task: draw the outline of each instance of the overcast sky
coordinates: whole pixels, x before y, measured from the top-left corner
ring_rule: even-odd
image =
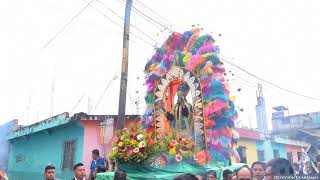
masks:
[[[50,0],[17,1],[3,0],[0,7],[0,80],[1,84],[0,95],[0,124],[13,119],[19,119],[19,123],[27,125],[49,117],[52,109],[54,115],[64,112],[87,112],[91,105],[91,114],[118,114],[119,79],[111,81],[114,75],[120,76],[122,48],[122,28],[110,21],[108,17],[122,26],[124,22],[114,12],[120,16],[124,17],[124,5],[122,0],[99,0],[86,9],[53,40],[47,47],[43,48],[87,3],[83,0]],[[163,0],[159,1],[143,0],[139,1],[156,11],[161,17],[138,2],[134,0],[135,8],[152,17],[157,21],[175,31],[182,32],[190,29],[192,24],[199,24],[204,29],[202,33],[212,33],[221,49],[221,54],[232,62],[246,70],[264,79],[272,82],[284,88],[309,96],[320,98],[319,69],[320,16],[320,1],[270,0],[266,1],[248,0],[229,1],[225,0],[199,0],[195,1],[177,0]],[[134,103],[138,98],[140,102],[138,109],[142,115],[144,108],[144,75],[142,71],[147,60],[154,52],[152,45],[160,45],[169,34],[169,30],[165,30],[152,24],[141,16],[133,9],[130,23],[152,38],[146,37],[131,26],[132,33],[129,54],[129,74],[127,102],[127,114],[137,114],[137,107]],[[237,96],[236,105],[245,110],[238,115],[244,126],[255,127],[256,84],[260,81],[235,68],[226,65],[227,71],[233,71],[228,75],[232,94]],[[269,85],[263,84],[267,108],[267,115],[270,121],[271,115],[271,107],[279,105],[288,106],[291,114],[320,111],[320,101],[315,101],[287,93]],[[110,86],[99,103],[100,97],[110,81]],[[135,36],[142,38],[150,44],[144,42]],[[52,90],[52,83],[56,87]],[[241,88],[240,92],[235,89]]]

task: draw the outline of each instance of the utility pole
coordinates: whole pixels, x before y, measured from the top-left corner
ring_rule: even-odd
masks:
[[[129,43],[130,23],[130,16],[131,12],[132,0],[127,0],[126,3],[125,15],[124,24],[123,43],[122,62],[121,72],[120,91],[119,102],[118,117],[117,124],[118,124],[117,128],[119,129],[123,129],[125,125],[125,119],[126,99],[127,84],[128,68],[128,57]]]

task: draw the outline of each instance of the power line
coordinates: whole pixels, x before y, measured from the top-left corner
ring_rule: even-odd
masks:
[[[251,78],[252,78],[251,76],[247,76],[247,74],[244,75],[244,72],[240,73],[240,70],[237,69],[232,66],[229,67],[229,68],[235,71],[240,74],[241,74],[241,76],[237,75],[233,72],[230,71],[228,72],[233,74],[231,75],[237,79],[231,79],[235,81],[238,80],[244,81],[242,82],[234,83],[237,84],[239,83],[241,87],[241,84],[246,86],[247,87],[256,91],[257,84],[256,86],[256,84],[260,81],[256,81],[252,82],[246,79]],[[279,89],[275,88],[272,86],[264,82],[260,82],[262,84],[264,85],[263,87],[266,91],[267,92],[276,97],[280,97],[283,98],[283,94],[284,96],[286,92]],[[249,84],[246,84],[247,82]],[[245,81],[246,83],[244,83]],[[245,77],[242,77],[243,76]],[[231,85],[231,82],[230,83]]]
[[[39,54],[42,50],[43,49],[47,48],[65,29],[78,17],[79,17],[84,10],[89,6],[95,2],[93,1],[97,1],[96,0],[92,0],[89,2],[85,2],[87,3],[76,15],[71,18],[69,22],[64,25],[48,42],[40,49],[38,51],[36,54]],[[29,65],[32,63],[33,59],[30,58],[26,63],[22,66],[20,71],[24,69]]]
[[[53,37],[42,47],[45,48],[49,45],[64,31],[77,17],[81,15],[81,13],[94,3],[97,0],[92,0],[84,6],[75,16],[72,16],[74,17],[70,19],[69,22],[67,22]]]
[[[136,9],[133,9],[133,13],[134,12],[138,15],[144,19],[152,25],[159,30],[160,30],[161,33],[163,30],[160,26],[156,24],[152,21],[139,13]],[[119,0],[121,3],[126,3],[124,2],[123,2]]]
[[[320,101],[320,99],[318,98],[313,97],[301,94],[301,93],[294,92],[294,91],[283,88],[269,81],[263,79],[249,72],[242,68],[237,65],[230,62],[224,58],[220,58],[222,61],[227,63],[237,68],[246,73],[255,78],[272,86],[287,92],[292,94],[306,98],[317,101]]]
[[[123,26],[115,21],[109,17],[103,12],[91,5],[89,6],[94,9],[94,10],[98,12],[104,17],[116,25],[122,29],[123,29]],[[129,33],[134,36],[136,38],[140,40],[146,44],[154,48],[154,45],[140,37],[131,32]],[[136,42],[130,39],[130,41],[134,42],[135,44]],[[87,2],[84,0],[83,0],[83,1]]]
[[[148,42],[140,37],[136,35],[131,32],[130,34],[139,39],[150,46],[154,48],[155,48],[155,45],[152,44]]]
[[[139,0],[135,0],[136,2],[145,8],[149,10],[156,15],[165,21],[171,26],[174,26],[174,24],[172,23],[166,18],[162,16],[154,10],[140,1]]]
[[[233,77],[238,78],[233,80],[240,80],[244,82],[241,84],[248,86],[247,87],[254,89],[255,91],[257,86],[256,84],[260,81],[255,81],[253,82],[249,81],[249,78],[253,78],[250,76],[247,75],[249,74],[246,74],[238,69],[237,69],[232,66],[228,67],[234,71],[229,71]],[[260,83],[264,85],[263,88],[273,95],[276,96],[280,95],[284,95],[285,93],[285,92],[278,89],[264,82],[261,82]],[[236,73],[232,72],[235,71]],[[237,75],[240,74],[241,76]],[[247,84],[244,83],[245,81]]]
[[[248,86],[252,87],[256,87],[256,84],[258,83],[254,82],[254,83],[249,81],[245,78],[242,77],[238,75],[238,73],[237,69],[233,68],[235,67],[230,66],[230,68],[231,70],[225,74],[230,75],[233,77],[238,79],[236,80],[240,80],[247,84]],[[240,72],[239,74],[241,74]]]
[[[165,29],[167,29],[171,31],[173,31],[173,30],[165,25],[164,25],[156,20],[154,19],[142,12],[132,4],[133,5],[131,5],[134,11],[138,12],[138,14],[152,24],[156,27],[161,31],[163,30],[156,25],[154,24],[157,24]],[[121,1],[124,2],[126,1],[124,0],[120,0],[122,1],[118,0],[121,2]]]
[[[134,6],[132,4],[132,7],[142,15],[154,22],[159,25],[166,29],[171,30],[169,31],[174,31],[172,29],[160,23],[154,19],[147,15],[142,12]]]
[[[96,110],[104,96],[106,92],[109,88],[112,82],[118,78],[119,77],[115,74],[111,80],[109,82],[103,92],[99,98],[97,103],[96,104],[94,108],[94,110]]]
[[[121,28],[123,28],[121,25],[109,17],[101,11],[96,8],[90,4],[91,9],[92,8],[101,14],[110,21],[115,24]],[[82,1],[86,2],[88,1],[84,0]]]
[[[136,26],[132,24],[129,25],[131,26],[145,36],[156,43],[157,43],[157,41],[144,32]],[[125,19],[113,10],[107,6],[105,6],[107,5],[99,0],[96,1],[99,2],[101,4],[108,10],[121,19],[123,20]]]
[[[83,93],[81,97],[79,99],[76,104],[71,111],[71,113],[70,113],[71,115],[78,106],[83,99],[85,95],[85,93]]]

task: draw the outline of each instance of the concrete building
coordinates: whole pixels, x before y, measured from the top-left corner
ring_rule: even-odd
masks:
[[[274,132],[282,132],[285,130],[289,132],[298,130],[300,128],[303,128],[304,125],[300,124],[298,126],[297,121],[293,120],[292,124],[286,117],[288,113],[288,109],[283,106],[274,107],[275,112],[273,112],[272,117],[272,125],[273,131],[268,131],[268,123],[266,114],[265,101],[263,96],[262,85],[258,83],[256,114],[257,125],[258,133],[260,133],[260,137],[257,141],[257,138],[252,139],[250,135],[251,141],[256,140],[256,144],[254,147],[251,142],[251,146],[252,148],[256,147],[256,154],[250,155],[257,160],[264,161],[268,161],[274,158],[279,157],[285,158],[293,162],[297,163],[299,159],[298,156],[301,155],[301,147],[306,148],[311,143],[300,138],[293,141],[294,137],[283,134],[278,134]],[[291,129],[296,126],[298,129]],[[295,126],[290,125],[295,123]],[[240,140],[241,138],[241,132],[240,134]],[[318,121],[320,122],[320,118]]]
[[[246,163],[250,166],[256,160],[267,162],[272,159],[278,157],[285,158],[289,160],[293,163],[297,163],[301,154],[301,148],[305,148],[309,146],[309,143],[304,142],[290,139],[283,138],[275,136],[271,137],[272,138],[267,138],[262,134],[255,130],[242,128],[238,128],[235,130],[239,133],[240,137],[238,141],[238,151],[242,163]]]
[[[283,107],[284,106],[274,107],[275,111],[272,116],[273,134],[275,135],[297,140],[304,141],[311,144],[311,147],[308,153],[310,158],[312,158],[315,162],[316,156],[320,154],[320,112],[316,112],[294,115],[288,115],[288,109]]]
[[[6,171],[7,171],[9,156],[10,149],[9,142],[6,137],[11,131],[15,130],[18,126],[18,122],[17,120],[13,120],[9,122],[0,126],[0,147],[1,145],[0,152],[0,169]]]
[[[237,149],[240,156],[240,159],[242,163],[246,163],[250,165],[258,159],[257,156],[257,141],[259,141],[261,139],[260,134],[258,131],[242,128],[236,128],[236,130],[239,134],[240,138],[238,141],[238,149]]]
[[[86,171],[88,174],[91,160],[91,151],[99,148],[101,156],[107,156],[111,148],[111,140],[116,128],[117,116],[107,115],[89,115],[82,113],[76,114],[70,118],[68,113],[63,113],[54,117],[44,120],[32,125],[20,128],[10,133],[7,138],[10,142],[10,147],[8,171],[12,180],[27,180],[31,179],[35,180],[42,179],[44,167],[49,164],[56,165],[57,177],[67,179],[72,178],[72,168],[75,163],[82,162],[86,165]],[[308,143],[301,142],[275,136],[266,138],[264,134],[256,130],[241,128],[236,129],[240,136],[238,143],[238,151],[241,158],[241,162],[251,165],[255,160],[268,161],[276,157],[280,157],[287,158],[293,162],[297,162],[302,147],[307,147]],[[126,127],[137,129],[141,127],[140,116],[136,115],[126,116]]]
[[[106,156],[111,148],[111,141],[113,134],[117,128],[115,124],[117,116],[97,115],[87,115],[83,113],[76,114],[70,118],[68,113],[62,113],[60,115],[44,120],[32,125],[21,128],[10,133],[7,138],[11,143],[11,150],[9,154],[9,164],[8,171],[11,180],[37,180],[43,179],[43,172],[46,165],[51,164],[55,166],[56,168],[57,177],[65,179],[72,179],[72,169],[74,164],[80,162],[84,163],[86,168],[86,172],[89,173],[91,158],[91,151],[94,149],[99,149],[102,157]],[[135,127],[139,126],[139,116],[127,116],[126,127]]]

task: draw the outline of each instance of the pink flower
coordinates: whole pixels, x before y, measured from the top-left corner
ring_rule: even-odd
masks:
[[[133,150],[131,148],[129,151],[128,149],[128,154],[132,154],[133,152]]]
[[[122,133],[127,133],[128,129],[127,131],[127,128],[123,128]]]
[[[180,160],[181,162],[183,158],[182,157],[182,156],[177,154],[176,157],[176,161],[180,162]]]
[[[172,140],[170,143],[170,146],[176,146],[177,145],[177,141],[176,140]]]

